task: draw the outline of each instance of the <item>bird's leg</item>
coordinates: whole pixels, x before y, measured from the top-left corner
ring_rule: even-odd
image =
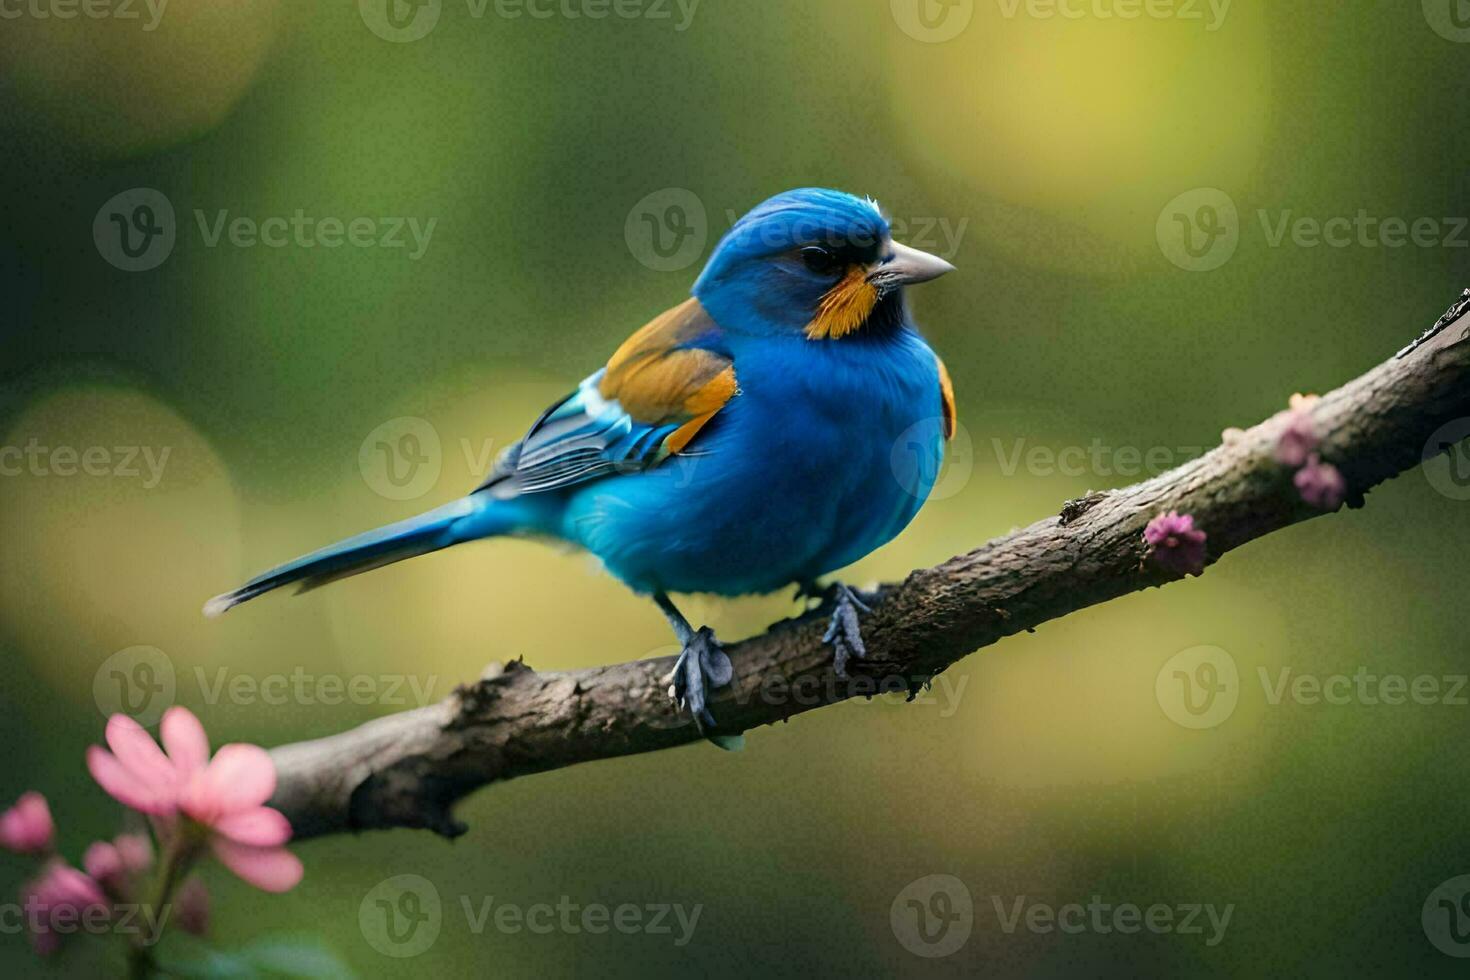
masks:
[[[822,586],[815,580],[797,582],[792,600],[805,603],[808,599],[825,600],[830,590]]]
[[[716,725],[715,721],[707,706],[707,688],[723,687],[731,681],[734,667],[708,626],[694,630],[665,593],[656,593],[654,598],[670,624],[683,648],[673,671],[671,693],[681,709],[688,707],[701,734]]]
[[[842,583],[835,583],[830,590],[833,607],[827,630],[822,641],[833,648],[833,669],[838,678],[847,678],[847,663],[851,658],[862,659],[866,658],[866,648],[862,637],[858,611],[870,613],[871,609],[856,590]]]

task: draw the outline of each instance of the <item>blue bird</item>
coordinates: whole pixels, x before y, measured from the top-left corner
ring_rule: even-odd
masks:
[[[888,223],[874,202],[828,189],[798,189],[772,197],[741,218],[720,241],[687,299],[633,333],[601,368],[539,417],[522,439],[500,454],[487,478],[467,496],[416,517],[361,534],[270,570],[204,605],[212,616],[281,586],[298,582],[303,591],[380,566],[468,541],[508,534],[556,538],[591,551],[616,578],[656,601],[683,646],[672,676],[672,694],[703,732],[715,726],[707,691],[729,684],[733,666],[708,626],[695,630],[669,598],[669,593],[763,594],[795,583],[802,594],[818,595],[817,578],[856,561],[896,536],[916,514],[934,484],[956,417],[952,387],[943,364],[914,328],[903,288],[953,271],[947,261],[893,241]],[[834,649],[834,670],[844,677],[849,658],[865,656],[858,615],[868,609],[857,591],[837,583],[826,641]]]

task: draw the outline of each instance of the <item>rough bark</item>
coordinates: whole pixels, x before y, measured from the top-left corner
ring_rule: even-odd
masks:
[[[1167,510],[1187,511],[1208,534],[1209,562],[1254,539],[1323,513],[1303,503],[1291,484],[1291,471],[1274,460],[1273,449],[1288,419],[1285,411],[1244,432],[1230,431],[1220,447],[1154,479],[1067,502],[1060,513],[881,588],[881,598],[862,622],[869,658],[852,663],[850,678],[834,677],[822,617],[812,614],[779,623],[762,635],[726,647],[735,664],[735,679],[712,700],[722,733],[737,733],[850,697],[914,688],[970,652],[1077,610],[1176,578],[1149,560],[1142,530],[1151,518]],[[575,671],[542,673],[519,662],[489,668],[483,678],[440,703],[378,719],[342,734],[274,749],[280,779],[273,803],[289,817],[298,838],[350,830],[418,826],[452,837],[466,830],[450,813],[455,800],[488,783],[579,763],[669,748],[698,740],[699,734],[666,696],[673,657]],[[1437,323],[1395,357],[1320,399],[1311,410],[1322,457],[1337,466],[1347,481],[1347,506],[1361,506],[1367,490],[1449,447],[1425,443],[1443,424],[1470,416],[1470,290]]]

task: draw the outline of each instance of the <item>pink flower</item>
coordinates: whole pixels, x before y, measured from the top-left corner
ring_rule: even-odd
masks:
[[[266,891],[279,892],[295,887],[304,873],[299,859],[282,846],[291,838],[291,827],[282,813],[264,805],[276,788],[276,772],[269,754],[256,745],[233,744],[222,747],[207,767],[196,771],[180,795],[180,809],[196,822],[211,829],[210,847],[217,858],[244,881]]]
[[[222,746],[211,761],[207,736],[197,718],[185,708],[175,706],[165,713],[160,728],[165,754],[141,726],[123,714],[110,717],[105,734],[111,753],[93,745],[86,758],[92,775],[109,794],[129,807],[165,819],[180,813],[204,831],[210,849],[225,866],[252,885],[274,893],[291,889],[302,877],[301,861],[283,847],[292,834],[289,823],[281,813],[264,805],[274,792],[277,776],[270,755],[258,746],[237,743]]]
[[[1339,470],[1331,464],[1322,462],[1316,453],[1309,456],[1305,465],[1294,476],[1294,483],[1303,501],[1314,507],[1324,510],[1335,510],[1343,501],[1346,491],[1345,481]]]
[[[30,931],[33,946],[39,955],[49,955],[59,947],[61,932],[77,931],[84,917],[105,920],[110,913],[106,898],[98,884],[89,876],[58,859],[48,863],[41,873],[23,888],[24,898],[23,908],[26,925]]]
[[[177,906],[177,921],[184,930],[196,936],[205,934],[208,929],[210,910],[209,895],[202,881],[197,877],[190,877],[181,886],[175,899]]]
[[[1296,401],[1303,396],[1293,396],[1293,407],[1288,416],[1288,420],[1277,441],[1274,453],[1275,460],[1284,465],[1295,467],[1301,466],[1320,442],[1310,413],[1310,403],[1300,404]]]
[[[45,796],[37,792],[31,791],[22,795],[13,807],[0,814],[0,847],[20,854],[42,854],[51,852],[54,839],[54,825]]]
[[[1145,528],[1144,535],[1146,543],[1150,546],[1149,557],[1160,566],[1181,575],[1188,574],[1201,575],[1204,567],[1206,533],[1194,527],[1193,517],[1187,514],[1181,515],[1174,510],[1154,517]]]
[[[130,881],[134,876],[148,868],[152,861],[152,848],[146,836],[135,834],[121,834],[112,843],[101,841],[92,843],[84,854],[83,865],[89,875],[99,882],[112,894],[120,897],[128,894]]]
[[[158,817],[171,817],[176,812],[178,791],[184,779],[207,759],[207,745],[204,760],[196,757],[193,737],[184,733],[195,728],[204,736],[196,718],[184,708],[171,708],[165,715],[161,731],[169,755],[165,755],[152,738],[136,721],[126,715],[114,714],[108,720],[104,735],[111,752],[96,746],[89,747],[85,756],[89,771],[106,792],[128,807]]]

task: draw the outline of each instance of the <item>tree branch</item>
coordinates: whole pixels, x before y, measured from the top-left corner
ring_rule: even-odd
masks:
[[[1291,470],[1274,461],[1273,448],[1288,419],[1284,411],[1198,458],[1146,482],[1069,501],[1062,512],[881,589],[881,599],[862,625],[869,656],[843,681],[834,676],[820,618],[809,613],[727,648],[735,665],[735,679],[712,702],[723,733],[739,732],[843,699],[916,687],[972,651],[1069,613],[1174,578],[1148,560],[1142,533],[1149,520],[1167,509],[1190,513],[1207,534],[1209,562],[1255,538],[1322,513],[1303,503],[1291,484]],[[518,662],[491,670],[443,702],[372,721],[342,734],[274,749],[280,782],[272,804],[285,812],[299,838],[350,830],[420,826],[451,837],[466,830],[450,813],[455,800],[488,783],[584,762],[664,749],[699,740],[699,736],[666,695],[673,657],[575,671],[540,673]],[[1349,506],[1361,506],[1367,490],[1449,447],[1425,443],[1442,425],[1470,415],[1470,289],[1427,334],[1390,360],[1320,399],[1311,410],[1323,458],[1337,466],[1347,482]]]

